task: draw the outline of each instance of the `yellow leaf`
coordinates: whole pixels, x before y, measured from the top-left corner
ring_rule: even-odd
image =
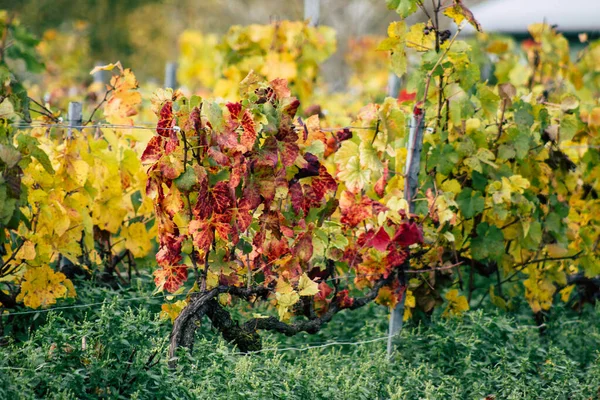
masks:
[[[411,26],[411,27],[405,38],[407,47],[414,48],[415,50],[424,52],[433,49],[435,46],[435,33],[431,32],[427,35],[423,32],[425,32],[425,23],[419,23]]]
[[[462,188],[459,182],[455,179],[450,179],[452,180],[447,180],[443,183],[441,187],[444,192],[452,192],[455,196],[459,193],[461,192]]]
[[[589,114],[588,124],[593,128],[600,128],[600,107],[596,107],[592,109],[592,110]]]
[[[405,294],[406,298],[404,307],[404,311],[403,320],[406,321],[412,317],[412,309],[414,309],[416,305],[416,299],[411,290],[407,290]]]
[[[444,316],[455,315],[459,315],[468,310],[469,310],[468,302],[465,296],[459,295],[458,289],[452,289],[447,292],[445,296],[448,301],[448,305],[443,313]]]
[[[284,321],[289,318],[288,309],[298,302],[301,299],[297,292],[293,291],[292,292],[283,294],[278,292],[276,293],[277,303],[278,312],[280,320]]]
[[[276,285],[275,292],[281,294],[288,294],[294,291],[293,287],[281,277],[280,277]]]
[[[103,66],[97,66],[91,70],[90,75],[94,75],[96,73],[100,71],[110,71],[114,69],[116,67],[121,71],[123,70],[122,66],[119,60],[115,63],[111,63]]]
[[[292,55],[291,54],[283,53],[269,52],[266,57],[261,73],[265,75],[269,81],[279,78],[290,80],[296,79],[297,73],[297,67]]]
[[[187,300],[180,300],[174,303],[166,303],[161,306],[161,311],[160,316],[163,320],[168,318],[171,320],[172,324],[187,304]]]
[[[134,257],[138,258],[146,256],[152,248],[151,238],[143,222],[137,222],[122,228],[122,235],[125,240],[125,246],[132,253]]]
[[[67,165],[67,172],[73,181],[75,181],[78,185],[83,186],[87,179],[89,171],[89,165],[85,161],[81,160],[75,160]]]
[[[559,291],[559,293],[563,302],[567,302],[572,292],[575,287],[575,285],[569,285]]]
[[[311,296],[316,295],[319,291],[318,284],[309,278],[305,272],[300,278],[298,285],[299,296]]]
[[[16,258],[24,260],[31,260],[35,259],[36,253],[35,249],[35,245],[30,241],[25,241],[23,245],[19,251],[16,256]]]
[[[549,244],[546,246],[546,250],[549,257],[556,258],[562,257],[566,256],[569,252],[569,250],[568,249],[563,247],[559,244],[557,243],[553,243],[555,244]]]
[[[23,301],[25,306],[36,309],[41,307],[45,308],[56,303],[57,298],[75,297],[75,291],[71,281],[61,272],[55,272],[48,266],[42,266],[28,269],[21,284],[21,291],[17,297],[17,301]]]
[[[346,186],[349,191],[356,193],[365,187],[370,182],[371,170],[361,166],[360,160],[358,156],[353,156],[348,161],[344,168],[340,168],[337,176]]]

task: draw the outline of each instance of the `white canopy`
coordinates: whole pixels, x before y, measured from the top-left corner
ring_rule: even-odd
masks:
[[[521,33],[526,33],[528,25],[538,22],[544,22],[558,25],[558,30],[562,32],[571,32],[575,33],[600,31],[600,0],[491,0],[469,8],[480,23],[485,32],[495,32],[516,34]],[[464,28],[464,32],[474,32],[470,25]]]

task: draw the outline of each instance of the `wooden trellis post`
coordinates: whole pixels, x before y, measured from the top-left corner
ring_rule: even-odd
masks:
[[[408,203],[409,207],[409,213],[414,213],[414,196],[417,190],[420,167],[420,159],[423,140],[425,110],[415,107],[411,118],[409,135],[407,145],[408,152],[404,172],[405,177],[404,196]],[[390,360],[393,354],[393,339],[401,330],[403,326],[403,320],[407,290],[408,290],[405,273],[401,274],[401,283],[404,287],[404,291],[402,299],[396,306],[390,315],[389,328],[389,333],[387,347],[387,355]]]
[[[390,73],[388,79],[388,96],[397,99],[400,91],[401,81],[400,77],[399,77],[394,73]]]
[[[304,0],[304,19],[309,21],[309,26],[316,26],[319,24],[320,12],[320,0]]]
[[[97,70],[93,75],[93,82],[103,84],[108,83],[108,71],[102,70]],[[101,62],[96,62],[94,67],[106,65],[104,64],[106,63]]]
[[[79,129],[83,123],[82,110],[82,102],[70,102],[68,106],[68,123],[69,127],[67,135],[69,139],[72,137],[73,129]]]
[[[173,62],[167,62],[165,68],[165,75],[164,86],[165,88],[169,88],[176,89],[177,87],[177,82],[176,78],[177,70],[177,63]]]

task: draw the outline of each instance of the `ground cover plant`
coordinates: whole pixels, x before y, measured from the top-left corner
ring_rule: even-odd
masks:
[[[458,318],[445,318],[438,314],[429,321],[416,324],[409,322],[399,339],[394,363],[387,361],[384,341],[354,345],[323,347],[301,351],[283,350],[291,347],[300,349],[334,341],[357,342],[387,335],[386,309],[372,305],[364,309],[339,313],[318,335],[304,335],[293,337],[266,335],[263,347],[274,350],[242,356],[205,324],[192,352],[182,351],[177,369],[169,369],[167,361],[168,334],[171,328],[170,319],[157,317],[163,299],[152,295],[152,276],[142,276],[132,288],[116,293],[112,290],[84,283],[86,303],[101,303],[94,307],[42,314],[34,320],[34,315],[14,316],[14,324],[37,324],[30,337],[21,337],[21,342],[11,342],[0,347],[0,398],[159,398],[243,399],[283,398],[290,399],[395,399],[484,398],[489,395],[509,399],[535,398],[578,399],[596,398],[600,382],[598,309],[588,305],[578,314],[563,306],[555,307],[547,322],[545,334],[540,336],[538,327],[531,324],[531,314],[526,303],[521,304],[518,310],[508,314],[487,301],[485,310],[470,311]]]

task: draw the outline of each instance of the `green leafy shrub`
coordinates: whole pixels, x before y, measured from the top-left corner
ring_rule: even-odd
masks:
[[[409,324],[398,340],[398,348],[394,361],[387,361],[384,340],[356,345],[339,345],[306,349],[308,339],[315,346],[334,341],[355,342],[385,337],[387,318],[383,308],[372,305],[360,310],[339,313],[318,335],[300,335],[290,338],[272,334],[265,338],[265,352],[243,356],[236,352],[206,325],[201,328],[203,339],[196,342],[193,352],[179,351],[180,362],[175,370],[169,370],[167,362],[167,339],[171,323],[156,317],[162,299],[142,290],[152,284],[140,281],[142,291],[126,291],[101,306],[66,310],[44,314],[36,320],[41,325],[28,337],[0,348],[0,398],[39,398],[62,399],[82,398],[249,399],[452,399],[481,398],[494,393],[498,399],[521,399],[525,398],[582,399],[594,398],[600,386],[600,308],[585,307],[580,316],[563,307],[556,307],[546,323],[545,333],[541,336],[538,327],[532,326],[527,304],[523,304],[522,312],[508,316],[499,312],[469,311],[461,318],[442,318],[436,315],[429,321]],[[100,302],[114,292],[91,285],[86,290],[86,303]],[[34,316],[13,316],[33,323]]]

